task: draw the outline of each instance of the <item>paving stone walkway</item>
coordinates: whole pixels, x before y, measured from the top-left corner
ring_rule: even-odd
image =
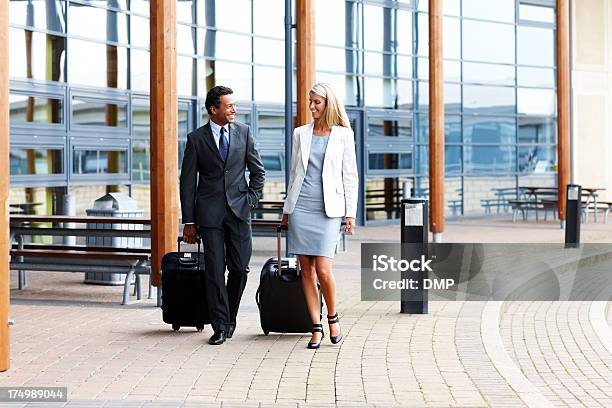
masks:
[[[70,401],[56,406],[119,407],[410,407],[486,407],[560,406],[612,407],[612,350],[606,341],[612,330],[612,309],[609,302],[430,302],[428,315],[403,315],[395,302],[360,302],[359,242],[396,242],[397,226],[362,228],[349,244],[349,252],[338,255],[335,264],[342,329],[345,337],[340,345],[332,345],[327,337],[318,351],[305,349],[309,335],[262,335],[254,296],[259,276],[255,271],[247,284],[235,337],[219,348],[205,344],[212,331],[207,327],[202,334],[188,328],[176,333],[161,321],[161,313],[150,299],[130,306],[120,306],[121,288],[82,285],[82,277],[75,274],[29,273],[29,288],[23,291],[12,290],[11,370],[0,374],[0,386],[68,386]],[[502,220],[449,223],[446,242],[524,242],[526,235],[540,242],[561,242],[564,237],[556,224],[513,224]],[[273,239],[257,237],[251,270],[258,271],[268,257],[272,256]],[[612,242],[612,226],[587,224],[583,235],[595,242]],[[0,407],[53,405],[0,403]],[[535,226],[537,232],[532,234],[529,228]]]

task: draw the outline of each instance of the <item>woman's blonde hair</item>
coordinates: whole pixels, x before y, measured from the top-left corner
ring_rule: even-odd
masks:
[[[348,128],[351,128],[348,116],[342,102],[337,96],[332,86],[326,83],[317,83],[310,89],[310,93],[320,96],[326,100],[326,107],[320,119],[319,119],[322,125],[331,129],[334,126],[340,126]]]

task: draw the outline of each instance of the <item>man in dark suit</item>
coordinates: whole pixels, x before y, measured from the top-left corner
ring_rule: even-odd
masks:
[[[180,194],[184,227],[183,236],[185,242],[193,243],[198,232],[202,238],[205,263],[206,289],[214,333],[208,344],[219,345],[232,336],[236,326],[236,318],[241,297],[246,284],[252,248],[250,220],[250,212],[261,196],[265,177],[264,167],[248,126],[235,121],[236,103],[231,88],[216,86],[208,92],[205,103],[210,119],[208,123],[188,135],[180,178]],[[248,186],[245,175],[246,168],[249,172]],[[226,265],[228,270],[227,286],[225,282]]]

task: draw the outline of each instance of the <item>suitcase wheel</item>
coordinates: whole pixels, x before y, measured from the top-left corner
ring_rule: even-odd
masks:
[[[269,335],[269,331],[264,331],[264,335],[267,336]]]
[[[204,326],[196,326],[196,328],[198,332],[202,332],[204,328]]]
[[[172,329],[175,331],[179,331],[180,327],[180,325],[176,324],[172,324]]]

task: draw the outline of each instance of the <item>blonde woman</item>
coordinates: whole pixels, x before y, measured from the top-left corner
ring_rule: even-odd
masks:
[[[354,232],[358,192],[358,180],[354,136],[344,107],[329,84],[318,83],[309,91],[309,106],[314,122],[294,129],[290,178],[284,205],[282,223],[288,227],[288,252],[298,255],[302,270],[302,282],[312,323],[312,337],[307,347],[311,349],[318,349],[324,336],[321,320],[317,282],[318,278],[326,306],[331,342],[336,345],[342,338],[336,306],[336,288],[332,268],[332,261],[340,235],[341,221],[345,219],[345,233],[350,234]]]

